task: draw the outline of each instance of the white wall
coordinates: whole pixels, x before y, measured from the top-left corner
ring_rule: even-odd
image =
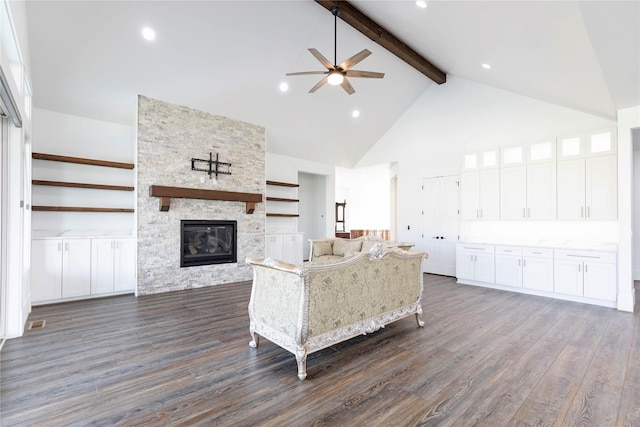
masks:
[[[351,169],[336,167],[336,202],[348,201],[345,211],[346,230],[359,229],[390,229],[390,164],[382,164],[373,166]]]
[[[335,206],[335,166],[271,153],[266,153],[266,179],[274,181],[293,183],[298,183],[298,174],[299,172],[326,176],[326,189],[327,187],[326,200],[324,206],[324,214],[327,219],[325,229],[325,236],[334,236],[334,223],[332,219]],[[276,232],[297,231],[297,220],[289,218],[277,218],[269,217],[267,220],[267,232]]]
[[[135,142],[135,131],[132,127],[35,108],[34,111],[32,152],[131,163],[136,163]],[[120,169],[37,160],[33,160],[33,179],[130,186],[135,186],[135,170]],[[134,234],[134,214],[122,213],[32,212],[32,230],[78,230],[101,229],[120,230],[126,234]],[[129,208],[135,206],[135,192],[110,191],[42,186],[33,186],[32,191],[32,205],[51,205],[99,207],[120,207]]]
[[[459,174],[463,154],[514,144],[534,142],[548,137],[569,134],[575,132],[617,126],[611,120],[583,113],[453,76],[448,76],[447,84],[432,85],[361,160],[357,167],[398,161],[398,240],[421,242],[421,219],[422,202],[421,183],[423,178]],[[555,227],[543,227],[548,235],[539,237],[530,225],[519,229],[540,239],[549,238],[560,239],[586,235],[601,240],[606,239],[615,241],[615,221],[607,224],[565,224]],[[507,237],[511,236],[514,226],[523,225],[512,222],[498,222],[489,228],[472,224],[465,229],[468,238],[480,237],[485,233]]]
[[[632,244],[633,222],[632,216],[633,212],[633,148],[632,129],[640,127],[640,106],[618,110],[618,209],[619,217],[618,226],[618,309],[633,312],[635,300],[632,272]]]

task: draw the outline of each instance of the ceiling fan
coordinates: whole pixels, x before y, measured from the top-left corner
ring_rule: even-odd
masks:
[[[356,92],[346,77],[383,78],[385,73],[367,71],[353,70],[351,68],[372,54],[369,50],[365,49],[349,58],[337,66],[337,18],[339,14],[339,10],[336,6],[330,10],[334,16],[334,65],[316,49],[312,47],[308,49],[311,53],[321,64],[327,68],[327,71],[312,71],[287,73],[286,76],[299,75],[310,75],[325,74],[326,76],[310,89],[308,93],[312,93],[327,83],[334,85],[339,85],[350,95]]]

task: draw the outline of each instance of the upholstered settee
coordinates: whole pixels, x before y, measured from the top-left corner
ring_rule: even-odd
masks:
[[[320,263],[334,263],[362,253],[368,253],[374,245],[378,244],[388,248],[399,248],[405,250],[409,250],[415,245],[412,243],[383,240],[374,236],[369,235],[353,239],[333,238],[309,239],[310,245],[309,262]]]
[[[298,377],[302,380],[306,378],[306,355],[362,334],[372,333],[389,323],[414,314],[419,326],[423,326],[421,301],[422,285],[421,263],[426,254],[419,252],[410,252],[395,248],[385,248],[378,244],[368,253],[362,253],[332,264],[315,264],[311,262],[297,266],[270,259],[246,258],[247,263],[253,266],[254,275],[249,307],[251,346],[257,348],[260,335],[296,355],[298,369]]]

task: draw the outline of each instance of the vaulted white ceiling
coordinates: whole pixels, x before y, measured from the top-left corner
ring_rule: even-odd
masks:
[[[352,28],[338,20],[337,62],[341,61],[365,48],[374,53],[354,68],[387,73],[382,80],[351,78],[356,94],[349,96],[340,88],[326,85],[313,94],[306,93],[319,80],[319,76],[284,76],[288,72],[323,69],[306,49],[315,47],[333,62],[333,15],[314,1],[28,1],[26,5],[34,107],[135,126],[136,94],[143,95],[264,126],[267,133],[267,151],[347,167],[354,165],[432,83],[429,79]],[[352,3],[447,73],[595,115],[614,118],[618,109],[640,104],[640,1],[430,1],[426,9],[417,8],[414,1],[359,1]],[[144,41],[139,33],[146,24],[154,28],[158,38],[152,42]],[[285,80],[289,85],[288,92],[281,92],[278,87]],[[353,109],[361,110],[358,119],[350,116]],[[482,69],[481,63],[491,63],[491,70]]]

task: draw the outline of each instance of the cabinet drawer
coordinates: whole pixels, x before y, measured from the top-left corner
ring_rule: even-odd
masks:
[[[495,254],[498,255],[514,255],[521,256],[522,254],[522,248],[520,247],[508,246],[496,246],[495,249]]]
[[[469,243],[458,243],[457,246],[457,250],[468,251],[479,252],[494,253],[494,245],[481,244]]]
[[[551,249],[545,248],[523,248],[523,256],[528,257],[548,258],[552,258],[554,253],[555,252]]]
[[[587,251],[573,250],[556,250],[555,255],[556,259],[570,260],[581,261],[600,262],[607,263],[616,263],[616,253],[606,252]]]

